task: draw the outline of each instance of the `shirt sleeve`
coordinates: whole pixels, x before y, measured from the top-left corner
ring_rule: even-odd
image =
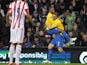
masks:
[[[29,8],[27,3],[25,3],[24,9],[24,13],[25,15],[29,14]]]
[[[10,3],[8,10],[9,13],[13,12],[12,11],[12,3]]]

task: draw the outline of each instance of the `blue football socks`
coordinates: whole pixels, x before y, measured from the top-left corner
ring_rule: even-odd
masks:
[[[67,62],[67,59],[65,51],[64,50],[60,52],[64,57],[64,58]]]
[[[52,49],[48,49],[48,60],[51,61],[53,50]]]

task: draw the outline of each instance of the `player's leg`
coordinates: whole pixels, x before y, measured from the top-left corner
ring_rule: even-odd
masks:
[[[53,63],[51,61],[53,50],[52,49],[54,46],[54,44],[49,44],[48,47],[48,51],[47,60],[43,61],[43,63]]]
[[[57,38],[57,36],[55,36],[52,40],[48,46],[48,60],[51,61],[52,56],[53,52],[52,48],[53,48],[56,42]]]
[[[66,52],[62,49],[64,48],[58,47],[58,51],[64,56],[65,60],[66,62],[67,60]]]
[[[15,29],[10,29],[10,42],[11,44],[9,50],[9,64],[7,65],[12,65],[13,61],[13,57],[15,49],[15,43],[14,45],[15,41]]]
[[[53,52],[52,48],[55,47],[53,46],[55,45],[50,43],[48,46],[48,58],[47,58],[50,62],[51,60],[51,59]]]
[[[62,57],[63,55],[65,60],[64,63],[68,63],[68,59],[66,53],[63,49],[64,48],[58,47],[58,51],[62,54]]]
[[[62,34],[66,41],[67,42],[71,41],[70,40],[70,36],[64,31],[63,30]]]
[[[16,65],[20,65],[20,56],[22,48],[22,45],[24,37],[24,29],[23,28],[19,28],[18,30],[17,28],[16,39],[17,44],[16,47],[16,54],[15,63]]]
[[[16,46],[16,56],[15,61],[15,65],[20,65],[20,56],[22,48],[22,46],[19,42]]]
[[[67,43],[68,42],[70,41],[70,37],[64,30],[62,33],[61,29],[55,28],[54,28],[47,30],[47,33],[50,34],[59,34],[57,33],[61,31],[63,36],[64,36],[65,39]]]
[[[52,40],[48,46],[48,51],[47,60],[45,61],[42,62],[44,63],[52,63],[51,60],[53,52],[53,50],[52,50],[55,44],[54,45],[55,41],[55,38],[53,39]]]
[[[11,44],[9,50],[9,64],[7,65],[12,65],[13,61],[13,57],[15,49],[15,45],[13,44]]]
[[[47,30],[47,33],[50,34],[58,34],[58,28],[54,28]]]
[[[62,32],[63,37],[65,38],[66,42],[69,42],[70,40],[70,36],[64,31],[60,31],[62,30],[57,28],[53,28],[49,30],[47,30],[48,35],[49,34],[58,34],[58,32]]]
[[[64,57],[67,62],[66,52],[63,50],[63,43],[64,39],[63,36],[59,35],[58,34],[58,38],[56,39],[58,39],[56,43],[56,46],[58,50]]]

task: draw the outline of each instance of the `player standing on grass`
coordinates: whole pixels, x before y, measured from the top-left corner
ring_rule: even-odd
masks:
[[[63,51],[62,46],[63,46],[64,38],[66,39],[67,42],[69,42],[70,41],[70,37],[67,35],[67,33],[64,31],[64,27],[63,24],[61,23],[61,20],[58,19],[58,17],[57,17],[57,13],[52,14],[51,17],[49,17],[49,19],[48,19],[48,16],[47,16],[47,20],[46,20],[46,30],[48,34],[56,34],[56,37],[54,39],[52,39],[51,43],[48,45],[48,57],[46,61],[44,61],[44,63],[51,63],[50,61],[51,61],[52,53],[53,53],[53,51],[52,48],[54,47],[55,44],[58,49],[59,52],[61,52],[65,56],[65,59],[66,59],[65,52]],[[53,7],[50,8],[50,11],[53,11],[53,10],[51,10],[51,9],[53,9]],[[52,24],[49,23],[51,22]],[[53,20],[51,20],[52,18]],[[59,34],[60,32],[61,34]],[[47,22],[49,22],[47,23]],[[49,19],[50,19],[50,20]],[[51,21],[50,20],[51,20]]]
[[[13,61],[13,57],[15,49],[15,43],[16,45],[16,55],[15,58],[16,56],[15,61],[15,65],[20,65],[19,59],[20,57],[22,46],[23,41],[24,37],[24,26],[25,14],[26,16],[29,20],[30,22],[34,24],[34,21],[33,23],[32,18],[29,13],[28,5],[25,1],[19,0],[15,0],[14,2],[10,3],[6,17],[6,26],[9,26],[9,16],[13,17],[12,18],[10,30],[10,43],[11,43],[9,51],[9,56],[10,54],[9,59],[9,64],[7,65],[12,65]]]

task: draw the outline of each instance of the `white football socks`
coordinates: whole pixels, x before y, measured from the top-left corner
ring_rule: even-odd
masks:
[[[20,45],[16,45],[16,54],[15,63],[17,64],[21,63],[19,61],[21,52],[22,46]]]
[[[9,63],[13,63],[13,58],[15,47],[15,45],[10,45],[9,54]]]

